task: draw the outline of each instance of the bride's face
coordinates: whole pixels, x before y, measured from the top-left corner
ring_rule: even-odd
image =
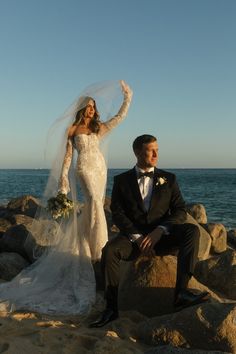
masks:
[[[89,100],[88,105],[87,103],[86,109],[84,115],[87,119],[88,118],[92,119],[94,117],[95,111],[95,107],[94,102],[93,100]]]

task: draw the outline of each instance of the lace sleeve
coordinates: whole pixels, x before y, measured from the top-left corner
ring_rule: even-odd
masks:
[[[123,121],[127,114],[131,101],[132,97],[132,93],[130,91],[130,93],[125,95],[124,98],[124,100],[120,108],[118,114],[113,117],[108,120],[108,121],[103,123],[99,134],[101,136],[107,133],[114,128],[121,122]]]
[[[72,138],[68,138],[66,147],[66,151],[64,159],[62,166],[61,176],[60,176],[58,192],[60,192],[64,194],[67,194],[70,190],[68,175],[69,169],[71,164],[73,153],[73,147]]]

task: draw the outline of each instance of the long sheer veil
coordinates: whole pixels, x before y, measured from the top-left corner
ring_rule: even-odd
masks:
[[[102,120],[105,121],[116,114],[123,100],[123,95],[119,81],[110,81],[95,84],[88,87],[81,92],[79,96],[69,107],[60,118],[53,123],[48,133],[46,155],[52,162],[52,166],[46,187],[33,222],[29,229],[30,231],[24,245],[27,256],[33,263],[16,276],[12,281],[0,285],[0,306],[9,311],[19,310],[36,311],[43,313],[72,314],[87,314],[96,298],[96,286],[89,248],[86,238],[79,232],[81,227],[80,206],[78,202],[78,193],[76,181],[74,158],[69,171],[70,197],[77,206],[69,218],[55,221],[51,219],[46,207],[46,203],[49,198],[57,194],[59,181],[63,162],[66,150],[68,128],[74,122],[76,113],[86,105],[83,97],[88,96],[94,99]]]

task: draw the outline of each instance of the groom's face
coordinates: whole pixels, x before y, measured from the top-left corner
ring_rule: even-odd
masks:
[[[147,168],[153,167],[157,165],[158,157],[158,145],[157,141],[155,141],[147,144],[143,144],[141,150],[135,152],[135,154],[137,158],[137,164],[139,167],[144,169]]]

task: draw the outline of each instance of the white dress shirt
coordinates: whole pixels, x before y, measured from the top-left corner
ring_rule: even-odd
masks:
[[[140,193],[142,197],[145,210],[148,211],[150,207],[151,198],[152,194],[153,186],[153,178],[148,176],[143,176],[140,178],[138,177],[140,172],[142,173],[147,172],[153,172],[154,174],[154,167],[144,170],[140,168],[136,165],[135,168],[137,176],[137,179],[139,187]],[[143,235],[141,234],[130,234],[129,238],[131,242],[134,242]],[[168,234],[169,233],[166,227],[164,226],[159,225],[158,227],[162,228],[164,230],[164,234]]]
[[[152,167],[145,171],[140,168],[136,165],[135,168],[137,174],[139,189],[140,189],[140,193],[142,197],[144,206],[146,211],[148,211],[150,206],[151,199],[153,186],[153,178],[151,178],[148,176],[143,176],[140,178],[138,178],[139,173],[149,172],[153,172],[154,174],[154,167]]]

